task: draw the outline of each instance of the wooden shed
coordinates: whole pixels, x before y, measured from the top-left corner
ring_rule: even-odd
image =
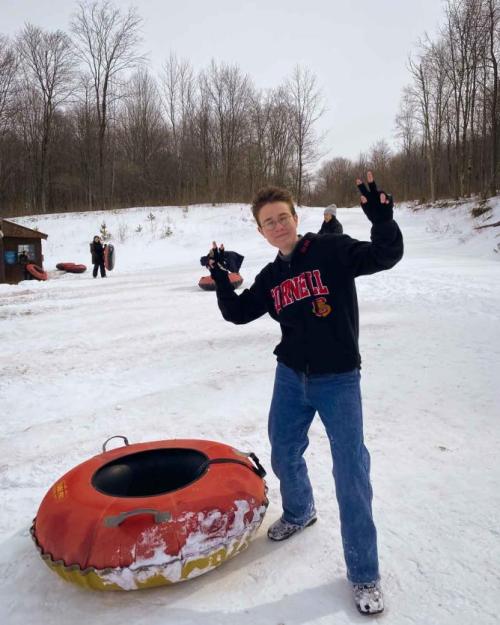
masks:
[[[25,279],[25,264],[20,263],[20,257],[23,252],[27,255],[30,262],[43,268],[42,240],[48,238],[47,234],[25,227],[4,219],[0,219],[0,283],[5,283],[16,284]]]

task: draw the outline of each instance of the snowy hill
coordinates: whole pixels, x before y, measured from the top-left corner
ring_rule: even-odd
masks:
[[[200,291],[196,281],[207,272],[198,263],[214,239],[243,254],[243,289],[275,254],[257,231],[247,205],[139,208],[109,212],[51,215],[14,220],[50,235],[43,248],[50,280],[0,286],[2,437],[0,441],[0,484],[3,496],[0,518],[0,623],[43,625],[69,621],[107,625],[125,622],[153,625],[323,625],[367,622],[355,610],[346,581],[327,441],[318,419],[313,424],[307,456],[320,522],[284,544],[270,544],[264,530],[280,513],[278,484],[270,470],[266,424],[275,363],[272,351],[279,338],[279,328],[268,316],[246,326],[234,326],[222,320],[213,294]],[[500,201],[496,199],[491,211],[474,220],[469,213],[474,202],[449,207],[412,210],[408,205],[397,208],[396,217],[405,238],[405,257],[393,270],[359,279],[365,432],[372,459],[374,507],[387,609],[380,621],[388,625],[497,624],[500,548],[498,521],[500,513],[499,470],[500,338],[498,327],[500,306],[498,228],[474,229],[500,220]],[[45,492],[64,472],[99,452],[102,442],[113,434],[124,434],[133,442],[172,438],[208,438],[256,453],[268,471],[270,506],[260,532],[247,551],[211,573],[172,587],[127,593],[91,593],[65,583],[48,570],[32,544],[28,529]],[[93,279],[90,271],[80,275],[62,274],[55,269],[56,262],[67,261],[90,263],[88,244],[104,220],[117,250],[116,268],[106,280]],[[359,239],[369,238],[369,224],[360,209],[338,209],[345,232]],[[322,208],[302,208],[300,232],[319,230]]]

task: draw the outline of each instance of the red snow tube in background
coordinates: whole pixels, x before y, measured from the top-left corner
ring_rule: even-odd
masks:
[[[71,273],[82,273],[86,271],[87,267],[82,264],[76,264],[72,262],[64,262],[56,264],[56,269],[64,271]]]
[[[48,278],[47,272],[41,267],[37,265],[30,263],[26,265],[26,270],[36,279],[40,281],[46,281]]]
[[[104,250],[104,263],[106,270],[110,271],[114,269],[115,261],[115,252],[113,244],[108,243]]]
[[[199,281],[198,285],[202,290],[209,291],[214,291],[216,287],[215,282],[211,276],[203,276]],[[229,278],[234,290],[237,289],[243,283],[243,279],[239,273],[229,273]]]
[[[259,529],[268,504],[264,479],[265,472],[254,454],[241,452],[225,444],[212,441],[191,439],[164,440],[130,445],[125,437],[121,436],[126,446],[108,451],[104,442],[103,452],[72,469],[54,484],[43,499],[31,529],[31,534],[42,557],[48,566],[64,579],[85,587],[103,590],[130,590],[179,582],[207,572],[244,549]]]

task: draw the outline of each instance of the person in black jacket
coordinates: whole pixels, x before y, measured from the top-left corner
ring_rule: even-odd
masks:
[[[377,189],[373,174],[368,172],[368,188],[358,179],[362,208],[372,225],[370,242],[356,240],[346,235],[318,235],[309,233],[302,237],[297,234],[298,219],[291,194],[286,190],[270,186],[257,193],[251,207],[260,233],[278,252],[277,258],[259,273],[251,287],[238,294],[232,289],[227,273],[218,263],[217,255],[207,262],[216,284],[217,301],[224,319],[237,324],[249,323],[267,313],[281,325],[282,339],[274,351],[278,361],[268,423],[272,467],[280,482],[283,510],[282,516],[268,528],[268,537],[278,542],[315,523],[316,515],[312,489],[303,455],[309,443],[307,433],[317,411],[329,437],[333,461],[333,472],[340,515],[342,537],[348,578],[353,585],[354,599],[360,612],[369,614],[383,611],[383,599],[380,587],[376,531],[372,516],[372,490],[369,476],[370,456],[364,444],[360,381],[361,360],[358,345],[359,317],[354,278],[392,268],[403,256],[403,240],[399,227],[393,219],[393,201],[391,196]]]
[[[335,204],[331,204],[324,209],[324,220],[318,234],[343,234],[343,228],[336,216],[337,208]]]
[[[105,278],[106,274],[104,258],[104,254],[105,246],[103,246],[100,237],[96,235],[93,240],[90,244],[90,249],[92,258],[93,268],[93,276],[95,279],[100,268],[100,272],[101,278]]]
[[[24,250],[19,254],[18,259],[18,263],[22,266],[24,279],[27,280],[32,279],[33,276],[30,273],[27,269],[27,266],[30,262],[29,256],[25,250]]]

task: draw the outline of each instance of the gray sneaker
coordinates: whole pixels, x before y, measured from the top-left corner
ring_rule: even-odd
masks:
[[[383,594],[379,582],[363,584],[353,584],[354,600],[359,612],[363,614],[377,614],[383,612],[384,608]]]
[[[269,527],[267,532],[268,538],[274,541],[281,541],[287,539],[296,533],[314,524],[317,520],[315,512],[304,525],[293,524],[281,518],[276,521]]]

